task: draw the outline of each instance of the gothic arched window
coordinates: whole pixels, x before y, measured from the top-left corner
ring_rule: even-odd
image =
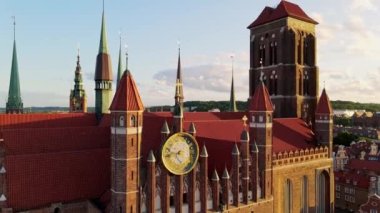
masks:
[[[133,115],[131,115],[130,120],[130,126],[132,127],[136,127],[136,117]]]
[[[301,187],[301,213],[308,213],[308,180],[307,176],[305,176],[302,178]]]
[[[298,88],[298,94],[301,95],[303,94],[303,77],[301,71],[299,71],[299,79],[298,86],[299,90]]]
[[[125,119],[124,116],[120,116],[119,119],[119,125],[120,127],[124,127],[125,123]]]

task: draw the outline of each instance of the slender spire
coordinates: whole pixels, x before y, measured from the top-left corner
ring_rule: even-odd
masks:
[[[235,95],[234,88],[234,56],[231,55],[232,71],[232,79],[231,83],[230,100],[230,107],[229,111],[233,112],[237,112],[238,111],[236,105]]]
[[[182,75],[181,64],[181,60],[180,55],[181,57],[181,51],[179,41],[178,44],[178,61],[177,70],[176,85],[175,98],[176,104],[178,103],[182,104],[183,98],[184,100],[183,93],[183,88]]]
[[[13,54],[12,59],[11,73],[10,80],[8,97],[8,101],[6,104],[6,112],[9,113],[22,113],[23,111],[23,103],[21,98],[21,94],[19,78],[18,65],[17,55],[15,33],[16,22],[15,21],[15,16],[13,16],[14,34]]]
[[[126,58],[126,69],[124,69],[128,71],[128,67],[129,57],[128,50],[128,46],[126,43],[125,48],[126,54],[125,52]]]
[[[178,43],[178,59],[177,72],[175,90],[175,98],[174,115],[178,117],[183,117],[183,100],[184,98],[183,93],[183,89],[182,74],[181,65],[180,50],[179,41]]]
[[[105,19],[104,4],[104,0],[103,1],[103,5],[102,20],[101,31],[101,35],[99,49],[99,53],[107,53],[108,55],[108,50],[107,37],[106,30]]]
[[[118,69],[117,77],[116,86],[117,87],[122,76],[123,72],[122,54],[122,50],[121,43],[122,43],[121,32],[119,36],[120,41],[119,48],[119,54]]]

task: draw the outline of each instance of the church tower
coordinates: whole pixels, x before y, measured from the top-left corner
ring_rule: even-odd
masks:
[[[19,79],[18,64],[16,47],[15,30],[15,28],[16,24],[14,20],[14,35],[13,52],[11,70],[10,82],[9,85],[8,100],[6,104],[6,113],[23,113],[23,103],[21,97],[20,83]]]
[[[71,90],[70,97],[70,112],[87,112],[87,99],[85,91],[83,85],[83,80],[81,71],[80,60],[79,50],[78,49],[77,62],[77,63],[75,71],[74,85],[74,89]]]
[[[144,107],[135,82],[130,71],[125,71],[120,81],[110,108],[112,121],[111,128],[111,202],[112,208],[111,212],[125,213],[134,212],[140,212],[140,187],[141,185],[140,180],[141,172],[140,174],[141,145],[142,137],[143,115]]]
[[[308,122],[313,121],[315,109],[317,103],[319,74],[316,62],[316,42],[315,27],[318,23],[307,15],[298,5],[282,0],[276,8],[266,7],[255,21],[248,26],[250,33],[250,64],[249,83],[250,85],[249,96],[253,95],[255,90],[260,83],[259,79],[262,71],[264,73],[263,77],[263,81],[267,88],[274,106],[274,117],[298,117]]]
[[[173,132],[182,132],[183,130],[183,110],[184,112],[183,106],[183,102],[184,98],[183,91],[182,72],[181,68],[180,51],[180,47],[178,50],[178,58],[177,73],[175,89],[175,103],[173,115]]]
[[[272,179],[273,175],[272,156],[272,148],[273,112],[273,107],[272,103],[270,99],[269,93],[264,84],[264,82],[260,82],[258,86],[256,87],[255,92],[249,104],[250,137],[253,138],[257,145],[258,149],[258,167],[260,184],[261,190],[261,194],[260,198],[269,199],[273,196]]]
[[[108,50],[108,49],[105,20],[104,8],[103,6],[102,21],[99,50],[96,61],[95,78],[95,112],[98,119],[101,119],[102,114],[109,113],[109,108],[112,96],[112,69],[110,56]]]

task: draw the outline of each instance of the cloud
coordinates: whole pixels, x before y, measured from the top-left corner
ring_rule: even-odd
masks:
[[[376,7],[374,1],[376,0],[352,0],[350,7],[351,10],[355,11],[359,10],[360,11],[366,10],[373,11],[377,11],[378,8]]]
[[[380,99],[380,95],[378,92],[380,89],[380,84],[377,82],[380,82],[380,67],[379,69],[369,72],[369,75],[367,76],[351,74],[350,72],[339,70],[327,70],[321,74],[321,79],[326,79],[326,88],[331,100],[346,100],[364,102],[362,103],[376,102]],[[321,89],[324,87],[321,85]]]

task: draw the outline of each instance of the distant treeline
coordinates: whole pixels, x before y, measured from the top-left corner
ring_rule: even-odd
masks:
[[[230,107],[230,101],[184,101],[184,106],[191,111],[208,111],[214,109],[218,109],[221,111],[228,111]],[[363,103],[348,101],[343,101],[339,100],[337,101],[331,101],[333,109],[338,110],[338,109],[361,110],[363,109],[367,111],[376,112],[380,112],[380,104],[372,103]],[[54,112],[68,112],[70,108],[66,107],[26,107],[24,110],[25,113],[33,113]],[[237,101],[236,103],[239,111],[245,111],[247,108],[247,101]],[[148,107],[154,109],[153,111],[160,111],[160,109],[166,111],[170,110],[171,106],[167,105],[163,106],[158,106]],[[88,112],[94,112],[94,107],[88,107]],[[0,112],[4,112],[6,108],[0,108]]]

